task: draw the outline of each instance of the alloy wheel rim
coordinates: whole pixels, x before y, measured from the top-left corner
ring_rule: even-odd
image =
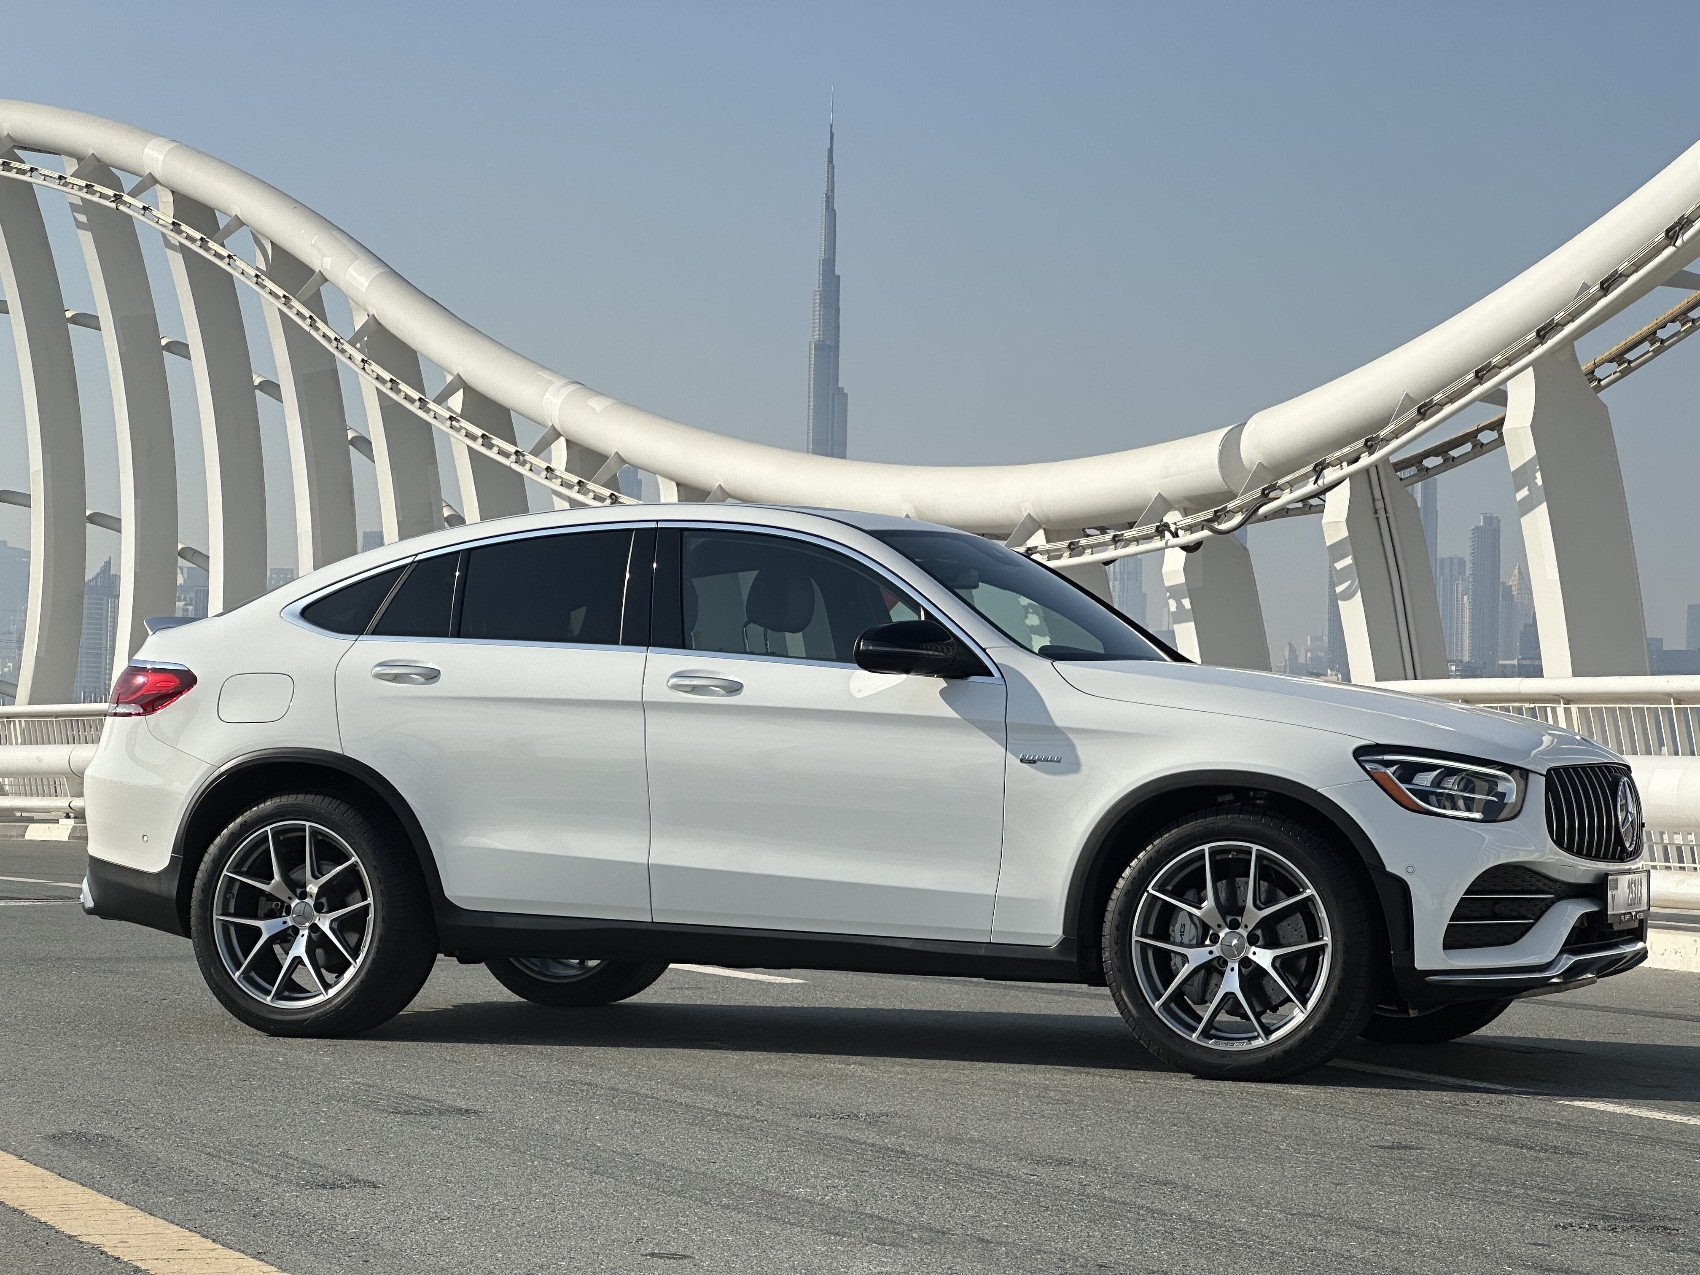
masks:
[[[573,982],[585,978],[602,967],[606,963],[600,960],[584,960],[550,957],[510,957],[513,964],[525,973],[540,980],[557,983]]]
[[[330,829],[311,821],[293,820],[270,824],[247,836],[227,862],[214,891],[214,936],[225,971],[245,994],[270,1008],[307,1009],[327,1002],[347,987],[367,956],[373,926],[373,894],[367,873],[349,844]]]
[[[1314,1010],[1327,985],[1332,959],[1332,938],[1325,909],[1314,886],[1291,861],[1264,846],[1239,840],[1199,845],[1172,860],[1143,891],[1135,916],[1130,941],[1132,961],[1142,996],[1168,1028],[1189,1041],[1219,1051],[1247,1051],[1269,1047],[1295,1031]]]

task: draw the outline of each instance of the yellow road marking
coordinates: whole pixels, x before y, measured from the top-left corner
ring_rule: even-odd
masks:
[[[201,1236],[112,1199],[9,1154],[0,1151],[0,1202],[73,1238],[93,1246],[151,1275],[284,1275],[277,1268],[221,1246]]]

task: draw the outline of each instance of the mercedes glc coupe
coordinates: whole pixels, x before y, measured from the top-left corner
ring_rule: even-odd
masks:
[[[1587,983],[1644,961],[1647,894],[1636,789],[1623,760],[1581,737],[1531,721],[1385,691],[1191,664],[1073,581],[994,541],[913,520],[714,503],[535,514],[441,531],[341,561],[223,615],[155,632],[116,683],[103,737],[85,780],[90,855],[85,908],[189,937],[211,992],[245,1024],[278,1035],[344,1036],[384,1023],[412,1001],[440,953],[484,964],[511,993],[546,1006],[602,1006],[640,993],[674,961],[1103,984],[1140,1043],[1162,1060],[1202,1076],[1276,1078],[1317,1066],[1358,1035],[1405,1043],[1450,1039],[1483,1027],[1515,999]]]

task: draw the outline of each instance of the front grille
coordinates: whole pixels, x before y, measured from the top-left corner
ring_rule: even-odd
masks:
[[[1445,949],[1467,949],[1504,946],[1520,941],[1558,899],[1593,895],[1595,887],[1557,881],[1531,869],[1516,865],[1503,865],[1484,872],[1473,881],[1460,900],[1448,924],[1443,941]]]
[[[1640,827],[1627,840],[1622,836],[1617,817],[1618,782],[1630,776],[1629,767],[1619,764],[1598,764],[1553,767],[1545,776],[1547,830],[1554,844],[1571,854],[1596,861],[1619,862],[1634,859],[1640,852]]]

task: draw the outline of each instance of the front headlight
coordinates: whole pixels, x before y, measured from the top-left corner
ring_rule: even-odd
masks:
[[[1382,750],[1366,750],[1357,754],[1358,763],[1387,794],[1407,809],[1421,813],[1482,822],[1495,822],[1513,819],[1521,809],[1526,788],[1526,772],[1518,768],[1452,758]]]

